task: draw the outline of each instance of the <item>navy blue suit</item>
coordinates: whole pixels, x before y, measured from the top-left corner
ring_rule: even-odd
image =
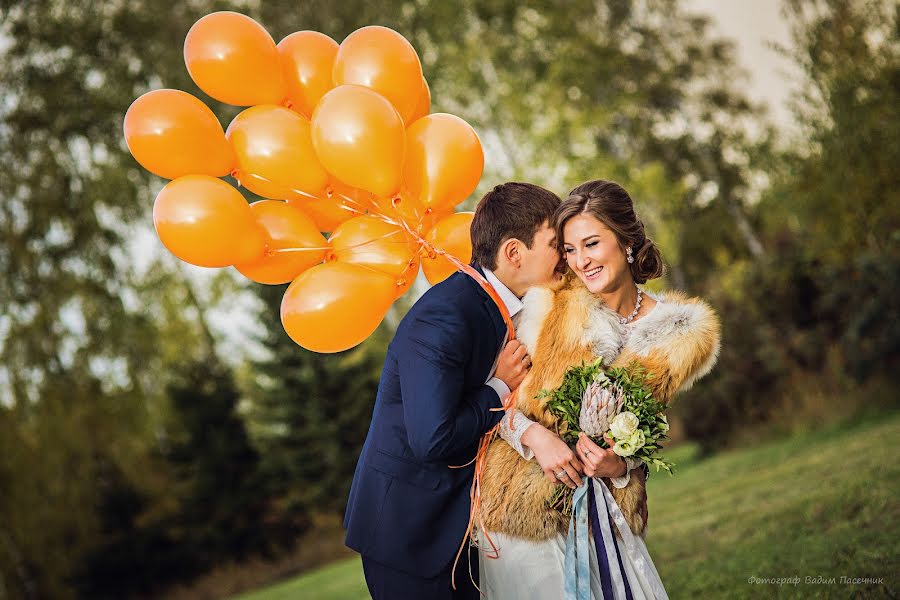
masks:
[[[467,528],[470,510],[470,491],[474,466],[451,470],[450,465],[462,465],[472,460],[477,450],[479,438],[502,418],[501,403],[496,391],[485,384],[505,338],[506,326],[494,301],[470,276],[458,272],[427,291],[402,320],[387,352],[368,434],[357,465],[343,525],[347,529],[346,545],[362,554],[365,565],[375,563],[389,568],[382,573],[365,572],[372,591],[373,583],[370,576],[384,578],[393,570],[424,579],[449,578],[449,570]],[[386,597],[416,596],[413,589],[401,594],[401,587],[379,584],[375,587],[393,592],[381,594]],[[457,574],[457,587],[469,580],[467,571],[464,578]]]

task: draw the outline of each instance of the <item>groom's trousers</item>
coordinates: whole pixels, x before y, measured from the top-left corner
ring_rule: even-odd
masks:
[[[456,591],[451,588],[451,567],[434,578],[423,578],[388,567],[363,556],[362,561],[364,574],[370,594],[374,600],[478,600],[480,596],[470,578],[469,566],[471,566],[471,574],[477,584],[479,575],[478,550],[473,547],[468,565],[465,554],[461,556],[456,569]]]

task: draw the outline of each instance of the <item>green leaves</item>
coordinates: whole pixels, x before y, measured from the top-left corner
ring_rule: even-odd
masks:
[[[559,433],[563,440],[569,443],[573,443],[577,440],[580,429],[579,422],[582,398],[586,389],[603,370],[602,358],[588,364],[582,363],[566,371],[561,386],[554,391],[542,390],[538,393],[538,398],[549,398],[547,405],[551,412],[562,420],[563,426]]]

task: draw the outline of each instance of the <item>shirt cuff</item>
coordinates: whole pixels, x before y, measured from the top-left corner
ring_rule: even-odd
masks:
[[[505,382],[498,378],[493,377],[487,381],[486,384],[496,391],[500,399],[501,403],[505,403],[508,397],[511,393],[511,391]]]
[[[523,433],[535,423],[528,418],[518,409],[512,408],[505,413],[500,423],[499,434],[524,460],[529,461],[534,457],[533,451],[528,447],[522,445],[521,438]]]
[[[610,480],[614,487],[619,488],[623,488],[627,486],[630,480],[630,471],[638,467],[644,461],[631,457],[624,457],[627,467],[626,472],[623,476],[610,478]]]

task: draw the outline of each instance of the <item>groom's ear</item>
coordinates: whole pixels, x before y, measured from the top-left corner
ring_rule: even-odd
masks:
[[[520,247],[521,243],[517,238],[509,238],[501,244],[499,255],[499,259],[518,269],[521,265],[522,256]]]

